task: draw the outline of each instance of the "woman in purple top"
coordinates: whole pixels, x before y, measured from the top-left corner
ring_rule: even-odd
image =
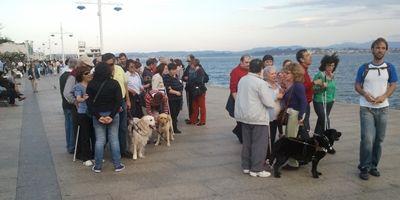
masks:
[[[288,122],[286,126],[286,130],[285,133],[287,137],[297,137],[299,129],[299,126],[303,126],[304,118],[306,110],[307,105],[307,101],[306,97],[304,83],[303,85],[304,79],[304,70],[299,64],[295,63],[291,63],[286,67],[284,72],[285,74],[285,78],[287,90],[286,91],[281,102],[282,109],[288,108],[287,112],[289,115]],[[299,167],[299,163],[295,160],[290,158],[288,165],[295,168]],[[304,138],[306,136],[300,135]]]

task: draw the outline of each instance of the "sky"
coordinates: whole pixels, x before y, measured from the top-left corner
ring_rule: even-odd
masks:
[[[103,15],[104,52],[137,52],[170,51],[225,50],[237,51],[260,47],[299,45],[310,47],[316,47],[345,42],[365,42],[373,40],[379,37],[384,37],[391,41],[400,41],[400,0],[394,0],[292,0],[116,0],[103,1],[102,11]],[[34,49],[49,52],[48,45],[50,39],[52,53],[61,53],[60,34],[50,37],[51,33],[59,33],[61,22],[65,32],[73,33],[73,37],[64,36],[65,53],[77,53],[78,41],[85,41],[87,47],[99,47],[99,26],[97,14],[97,0],[0,0],[0,13],[1,35],[6,36],[17,42],[28,40],[34,41]],[[80,2],[85,2],[86,9],[82,10],[76,9]],[[119,3],[122,10],[116,13],[113,3]]]

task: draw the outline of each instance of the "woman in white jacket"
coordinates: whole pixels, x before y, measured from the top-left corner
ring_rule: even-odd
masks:
[[[254,177],[266,177],[271,176],[269,172],[265,171],[265,158],[267,153],[269,129],[269,114],[268,109],[272,109],[275,103],[274,100],[275,98],[272,90],[267,85],[263,79],[262,70],[263,62],[259,59],[254,59],[250,62],[249,73],[239,80],[237,96],[235,103],[235,119],[243,123],[242,127],[243,141],[242,155],[241,156],[243,173],[249,174]]]

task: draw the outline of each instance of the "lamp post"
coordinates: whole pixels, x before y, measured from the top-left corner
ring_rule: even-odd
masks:
[[[111,5],[115,6],[114,9],[117,12],[122,10],[121,5],[120,3],[102,3],[101,0],[98,0],[97,2],[98,11],[97,13],[99,21],[99,27],[100,45],[100,53],[103,53],[103,47],[104,49],[103,40],[103,36],[102,19],[102,5]],[[83,4],[95,4],[97,3],[90,2],[77,2],[77,4],[79,4],[76,9],[83,10],[86,8]]]
[[[60,34],[61,43],[62,55],[62,65],[64,65],[65,61],[64,46],[64,34],[66,34],[70,37],[73,37],[73,34],[69,32],[65,32],[63,31],[62,22],[60,25],[60,32],[56,33],[53,33],[49,36],[54,37],[55,37],[55,34]]]
[[[48,47],[47,46],[48,51],[49,59],[51,62],[52,58],[52,54],[51,45],[52,45],[51,41],[51,37],[49,35],[48,39],[48,43],[47,41]],[[46,45],[46,42],[44,42],[42,43],[43,47]],[[58,44],[56,43],[54,43],[54,46]]]

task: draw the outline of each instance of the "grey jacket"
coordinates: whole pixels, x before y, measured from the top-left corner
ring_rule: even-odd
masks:
[[[69,75],[66,82],[63,93],[64,98],[68,101],[68,103],[72,104],[74,103],[76,98],[75,98],[73,90],[73,86],[74,87],[76,83],[76,79],[75,76],[71,75]]]
[[[270,89],[260,75],[252,73],[248,73],[247,75],[241,78],[238,84],[238,90],[236,99],[235,104],[235,120],[248,124],[259,125],[269,125],[269,109],[273,109],[275,102],[274,103],[275,96],[271,88]]]

